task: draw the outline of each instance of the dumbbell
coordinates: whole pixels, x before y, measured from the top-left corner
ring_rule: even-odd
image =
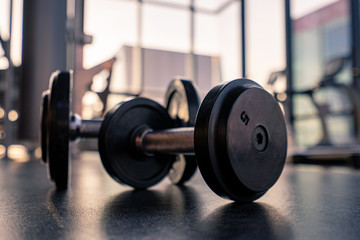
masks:
[[[78,114],[71,114],[70,110],[71,88],[71,73],[57,71],[51,76],[49,90],[45,91],[42,96],[41,137],[42,161],[47,164],[50,178],[54,181],[58,189],[63,189],[67,187],[68,182],[69,166],[68,160],[69,142],[79,138],[97,138],[103,120],[82,120]],[[180,79],[175,79],[170,84],[166,93],[165,102],[167,110],[177,126],[194,126],[196,113],[200,103],[199,97],[196,90],[191,81]],[[197,166],[196,161],[193,156],[186,156],[178,155],[169,173],[170,180],[175,184],[181,184],[189,180],[196,170]]]
[[[245,79],[239,79],[215,87],[207,94],[198,111],[195,122],[195,127],[176,127],[165,108],[150,99],[142,98],[137,98],[120,104],[107,113],[99,131],[99,151],[103,165],[111,177],[118,182],[137,188],[146,188],[155,184],[162,180],[169,170],[173,161],[173,155],[181,154],[195,156],[200,171],[205,181],[214,192],[223,197],[237,201],[252,201],[262,196],[278,179],[282,171],[286,159],[287,139],[285,124],[282,111],[275,99],[260,86],[251,80]]]
[[[150,99],[138,98],[120,104],[107,113],[98,133],[99,143],[99,151],[103,165],[108,173],[118,182],[129,185],[135,188],[147,188],[161,181],[168,174],[176,154],[195,155],[201,173],[205,181],[216,194],[237,201],[252,201],[260,197],[276,182],[282,171],[285,161],[287,144],[285,123],[279,106],[272,96],[256,83],[246,79],[240,79],[217,86],[208,93],[201,105],[197,115],[194,128],[179,128],[165,108]],[[53,97],[51,93],[49,102],[48,115],[57,116],[51,113]],[[52,94],[58,83],[59,76],[53,79]],[[69,129],[69,125],[63,124],[62,128],[65,133]],[[51,126],[46,139],[51,140]],[[49,163],[51,160],[51,145],[49,151]],[[51,119],[56,117],[46,117],[51,124]]]

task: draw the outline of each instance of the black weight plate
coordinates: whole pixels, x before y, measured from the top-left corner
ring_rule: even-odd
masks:
[[[111,177],[120,183],[126,184],[138,189],[147,188],[159,182],[167,175],[174,160],[174,156],[159,154],[148,154],[140,153],[135,147],[135,143],[134,139],[136,132],[143,128],[149,128],[153,130],[159,130],[173,127],[173,122],[169,116],[165,108],[150,99],[142,98],[137,98],[129,101],[124,102],[117,106],[107,114],[101,127],[99,135],[99,150],[102,162],[104,167]]]
[[[275,99],[260,86],[251,80],[240,79],[218,86],[211,90],[202,103],[198,112],[195,129],[195,150],[200,171],[209,187],[220,196],[237,201],[252,201],[262,196],[278,179],[282,171],[286,159],[287,143],[287,137],[285,123],[281,109]]]
[[[50,85],[51,83],[48,116],[49,125],[48,134],[48,168],[51,180],[55,182],[57,189],[63,189],[67,188],[69,167],[68,166],[69,136],[69,120],[70,100],[70,96],[71,74],[68,72],[57,72],[52,75]]]
[[[47,132],[48,126],[47,120],[48,118],[48,109],[49,91],[44,91],[42,95],[42,100],[41,119],[41,124],[40,128],[41,130],[40,136],[41,144],[42,160],[45,164],[47,161],[47,136],[48,130]]]
[[[200,99],[196,89],[191,81],[187,80],[179,79],[174,79],[170,84],[166,93],[165,100],[165,104],[168,112],[171,118],[175,120],[178,127],[193,127],[195,123],[196,115],[198,109],[200,104]],[[173,164],[168,176],[172,182],[172,183],[180,185],[187,181],[191,179],[195,172],[197,168],[196,158],[193,156],[177,155],[176,160]]]

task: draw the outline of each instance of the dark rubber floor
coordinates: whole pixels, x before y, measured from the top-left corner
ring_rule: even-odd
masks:
[[[60,192],[55,191],[53,185],[47,178],[46,168],[38,160],[25,163],[18,163],[8,160],[0,160],[0,239],[7,239],[253,239],[359,239],[360,233],[360,173],[354,170],[337,168],[326,169],[319,167],[294,167],[288,164],[276,185],[263,197],[252,204],[240,205],[218,197],[206,185],[199,173],[184,187],[173,186],[166,180],[147,191],[134,191],[128,187],[120,185],[109,177],[101,165],[98,153],[84,153],[79,158],[72,161],[72,176],[70,188],[66,191]]]

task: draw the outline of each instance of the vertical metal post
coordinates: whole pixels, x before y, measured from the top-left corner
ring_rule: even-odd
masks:
[[[19,136],[22,140],[26,140],[30,142],[38,142],[39,134],[40,111],[41,95],[42,91],[48,88],[49,75],[57,69],[66,70],[66,1],[32,0],[34,1],[24,1],[23,10],[23,27],[22,76],[20,80],[20,103],[19,126]]]
[[[136,49],[137,47],[138,63],[137,61],[138,66],[136,68],[139,75],[138,74],[139,89],[139,93],[141,93],[143,89],[144,85],[144,50],[142,44],[143,39],[142,35],[143,29],[142,20],[143,22],[143,10],[142,12],[143,6],[143,0],[138,0],[137,11],[137,44]]]
[[[291,12],[291,6],[290,1],[292,0],[286,0],[284,1],[285,9],[285,20],[286,42],[286,67],[287,85],[287,89],[288,95],[285,106],[286,108],[286,113],[288,122],[292,127],[294,122],[293,105],[293,100],[291,92],[293,89],[293,55],[293,39]]]
[[[360,25],[359,20],[360,22],[359,9],[359,1],[357,0],[350,0],[349,6],[350,4],[351,26],[351,37],[352,53],[351,51],[352,57],[353,81],[353,84],[357,91],[360,91]]]
[[[197,74],[197,59],[195,53],[195,7],[195,0],[191,0],[190,7],[190,51],[187,65],[189,69],[189,77],[196,83],[198,83]]]
[[[241,62],[242,76],[244,78],[246,78],[246,38],[245,36],[246,32],[245,23],[246,19],[245,14],[245,0],[240,0],[240,13],[241,31],[241,58],[242,64]]]
[[[74,8],[74,15],[72,21],[72,37],[68,40],[73,44],[72,48],[73,54],[69,56],[67,60],[69,62],[67,65],[68,69],[74,69],[74,76],[78,71],[83,70],[83,51],[84,53],[83,45],[92,43],[92,37],[84,34],[84,7],[85,5],[84,0],[73,0]],[[73,66],[70,65],[71,61]],[[74,79],[78,79],[75,76]]]
[[[81,103],[80,99],[82,98],[77,90],[79,87],[80,81],[78,81],[79,77],[79,73],[83,68],[83,44],[81,38],[83,33],[84,11],[84,0],[72,0],[67,2],[73,6],[67,6],[73,9],[72,16],[67,16],[67,21],[70,21],[66,30],[67,32],[67,43],[66,47],[67,49],[66,70],[73,70],[73,77],[71,93],[71,108],[77,112]]]
[[[84,31],[84,0],[67,1],[72,3],[74,11],[73,13],[74,15],[67,19],[72,21],[69,25],[70,26],[67,30],[68,37],[67,46],[68,51],[67,62],[67,70],[73,69],[72,104],[72,108],[73,110],[81,112],[80,110],[82,105],[82,93],[78,90],[82,88],[83,81],[81,81],[81,72],[83,69],[83,60],[84,50],[83,46],[86,44]]]
[[[76,12],[77,10],[75,2],[75,0],[67,0],[67,33],[66,40],[67,38],[66,51],[67,51],[66,56],[67,57],[66,62],[66,69],[76,71],[76,54],[75,47],[76,49],[75,32],[75,24],[76,20],[75,19],[78,13]]]

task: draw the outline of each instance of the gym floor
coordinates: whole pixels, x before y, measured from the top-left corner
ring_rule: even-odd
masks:
[[[72,160],[72,180],[68,191],[57,192],[47,177],[46,168],[38,161],[30,161],[25,164],[7,160],[0,161],[0,239],[155,239],[331,239],[360,239],[360,172],[349,169],[333,168],[286,166],[280,179],[268,193],[254,203],[242,205],[220,198],[208,188],[198,172],[184,187],[173,186],[166,180],[147,191],[135,191],[112,180],[102,167],[98,154],[93,152],[81,153],[78,159]]]

